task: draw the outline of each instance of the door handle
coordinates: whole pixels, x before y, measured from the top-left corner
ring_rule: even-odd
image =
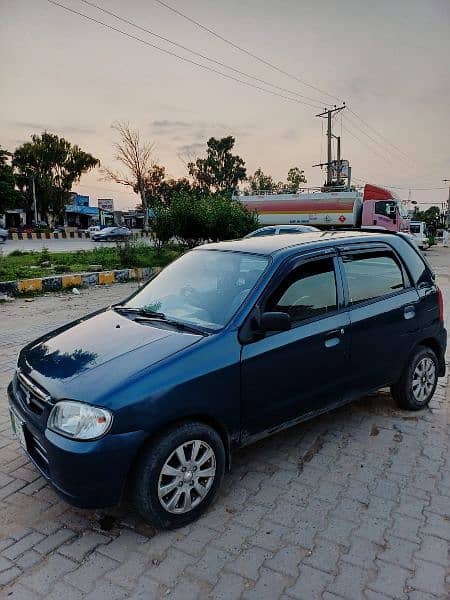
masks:
[[[407,321],[408,320],[415,318],[416,312],[415,313],[415,308],[413,305],[409,305],[404,308],[404,317]]]
[[[344,333],[345,332],[344,328],[340,328],[328,332],[325,336],[325,340],[324,344],[326,348],[332,348],[336,346],[340,343],[341,339],[341,337]]]

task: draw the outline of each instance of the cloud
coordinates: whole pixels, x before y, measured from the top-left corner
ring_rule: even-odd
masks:
[[[193,124],[189,122],[177,120],[171,120],[165,119],[163,120],[156,120],[151,123],[152,129],[159,133],[169,133],[174,131],[178,131],[180,129],[187,129],[192,128]]]
[[[43,123],[20,121],[16,121],[14,124],[19,128],[23,129],[32,130],[32,133],[40,133],[46,131],[52,132],[57,131],[61,132],[64,134],[79,134],[92,135],[96,133],[95,129],[91,129],[86,127],[74,125],[51,125]]]
[[[206,148],[206,142],[202,142],[198,141],[200,142],[195,142],[188,144],[181,145],[178,149],[178,154],[182,155],[186,155],[189,157],[193,156],[197,156],[204,153]]]

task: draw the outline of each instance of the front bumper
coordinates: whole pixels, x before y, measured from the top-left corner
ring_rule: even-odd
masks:
[[[115,505],[120,502],[131,465],[140,447],[148,435],[144,431],[116,434],[108,434],[103,438],[93,441],[79,441],[66,438],[42,426],[37,425],[35,419],[29,414],[20,396],[20,392],[12,381],[8,388],[10,408],[23,426],[26,452],[45,478],[51,483],[62,498],[72,505],[82,508],[102,508]]]

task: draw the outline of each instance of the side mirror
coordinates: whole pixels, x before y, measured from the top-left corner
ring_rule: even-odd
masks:
[[[396,216],[396,206],[394,205],[389,205],[388,208],[388,216],[392,218]]]
[[[263,331],[270,331],[275,332],[286,331],[291,329],[291,322],[290,317],[287,313],[281,312],[266,312],[261,315],[260,320],[260,326]]]

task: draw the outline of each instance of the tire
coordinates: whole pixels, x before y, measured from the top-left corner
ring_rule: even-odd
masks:
[[[438,378],[438,360],[434,351],[427,347],[419,346],[414,352],[410,358],[400,379],[397,383],[391,386],[391,391],[392,395],[400,407],[406,410],[416,411],[425,408],[429,403],[436,389]]]
[[[145,521],[161,529],[173,529],[184,526],[198,518],[212,502],[221,484],[225,468],[225,449],[219,434],[212,428],[202,423],[190,422],[177,425],[160,436],[141,456],[134,476],[133,501],[136,508]],[[185,458],[185,467],[180,459],[183,454]],[[204,478],[198,475],[205,472]],[[191,507],[189,510],[189,498]]]
[[[5,243],[7,238],[2,236],[1,238],[0,236],[0,243]]]

